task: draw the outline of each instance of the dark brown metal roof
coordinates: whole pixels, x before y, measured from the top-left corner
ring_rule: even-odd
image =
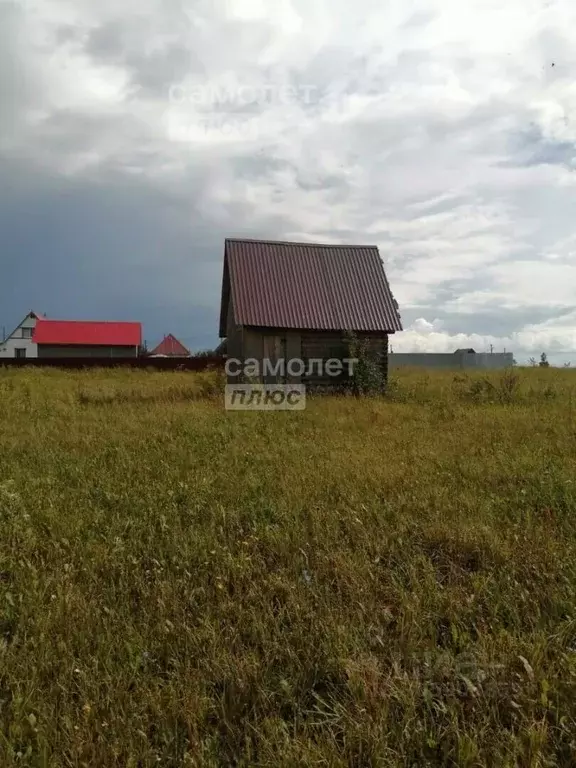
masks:
[[[333,245],[279,242],[238,239],[226,239],[225,247],[220,326],[220,336],[225,337],[228,305],[231,299],[236,325],[318,330],[337,330],[393,332],[402,330],[397,304],[392,295],[377,246]]]

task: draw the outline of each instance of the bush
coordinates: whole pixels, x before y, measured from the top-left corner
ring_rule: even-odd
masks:
[[[520,400],[520,388],[521,380],[519,374],[511,368],[505,370],[495,381],[486,376],[472,381],[465,393],[465,398],[480,402],[511,403]]]
[[[346,339],[348,357],[357,361],[353,369],[353,373],[347,386],[356,396],[371,395],[383,392],[386,384],[381,362],[370,349],[369,341],[367,339],[359,340],[353,332],[347,332]]]

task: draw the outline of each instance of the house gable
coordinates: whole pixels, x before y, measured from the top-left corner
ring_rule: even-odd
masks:
[[[13,358],[19,356],[29,358],[33,358],[37,357],[37,346],[33,339],[33,334],[37,321],[41,316],[31,310],[5,340],[0,342],[0,358]]]

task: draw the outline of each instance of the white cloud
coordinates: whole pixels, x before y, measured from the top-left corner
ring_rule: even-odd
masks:
[[[555,308],[573,308],[576,294],[576,264],[560,263],[545,261],[523,261],[519,260],[510,264],[498,264],[487,267],[485,277],[491,279],[491,288],[483,291],[473,291],[455,299],[446,308],[451,311],[474,312],[483,307],[497,305],[502,308],[517,309],[525,305]]]
[[[507,336],[470,333],[450,333],[442,329],[443,321],[436,320],[428,321],[424,318],[419,318],[402,333],[391,338],[391,344],[394,352],[420,352],[451,353],[460,348],[474,348],[477,352],[502,351],[512,351],[520,364],[524,364],[530,357],[538,356],[545,350],[552,364],[562,364],[566,362],[576,362],[576,311],[560,318],[537,324],[527,325],[520,331],[514,332]]]

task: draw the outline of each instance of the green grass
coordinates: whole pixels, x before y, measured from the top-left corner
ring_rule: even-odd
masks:
[[[576,373],[537,369],[486,377],[409,372],[396,376],[385,399],[311,398],[304,413],[226,413],[213,374],[0,369],[0,766],[504,766],[576,765],[576,419],[573,403]]]

